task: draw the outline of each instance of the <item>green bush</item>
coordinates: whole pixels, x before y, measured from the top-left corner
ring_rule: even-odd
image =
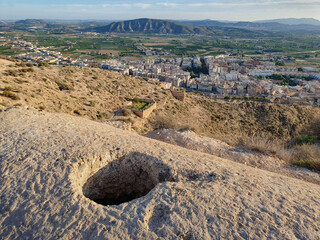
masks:
[[[295,142],[297,145],[310,144],[315,144],[317,140],[317,136],[312,136],[304,135],[300,135],[302,136],[298,136],[295,140]]]
[[[135,98],[131,101],[134,103],[140,103],[140,99],[136,97],[137,98]]]

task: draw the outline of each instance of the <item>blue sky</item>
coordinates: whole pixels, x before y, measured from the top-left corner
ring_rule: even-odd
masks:
[[[118,20],[123,20],[146,17],[150,18],[167,19],[198,19],[231,20],[235,21],[246,20],[258,20],[295,17],[296,18],[315,18],[320,20],[320,0],[222,0],[172,0],[168,1],[158,0],[140,0],[136,1],[124,0],[113,1],[109,0],[0,0],[0,19],[23,19],[30,18],[53,19],[95,19]]]

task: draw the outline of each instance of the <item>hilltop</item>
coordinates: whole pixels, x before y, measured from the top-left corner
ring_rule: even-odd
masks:
[[[169,239],[261,238],[292,239],[316,239],[318,235],[320,207],[319,202],[320,189],[318,185],[250,167],[224,159],[152,140],[135,134],[85,119],[64,114],[50,113],[19,107],[0,113],[0,172],[1,176],[0,183],[0,235],[5,238],[46,239],[60,238],[77,239]]]

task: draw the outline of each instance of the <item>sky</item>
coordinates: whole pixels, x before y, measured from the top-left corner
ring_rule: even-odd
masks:
[[[172,0],[168,1],[158,0],[139,0],[135,1],[129,0],[29,0],[0,0],[0,19],[14,20],[31,18],[34,19],[83,19],[112,20],[125,20],[139,18],[174,19],[186,20],[187,19],[194,20],[209,19],[216,20],[247,21],[286,18],[314,18],[320,20],[320,0],[219,0]]]

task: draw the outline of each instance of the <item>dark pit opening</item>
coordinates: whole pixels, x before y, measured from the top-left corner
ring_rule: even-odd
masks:
[[[101,205],[116,205],[136,199],[146,195],[160,182],[168,181],[172,180],[170,168],[161,163],[158,159],[148,155],[134,152],[112,162],[102,168],[87,180],[83,187],[83,195]]]

